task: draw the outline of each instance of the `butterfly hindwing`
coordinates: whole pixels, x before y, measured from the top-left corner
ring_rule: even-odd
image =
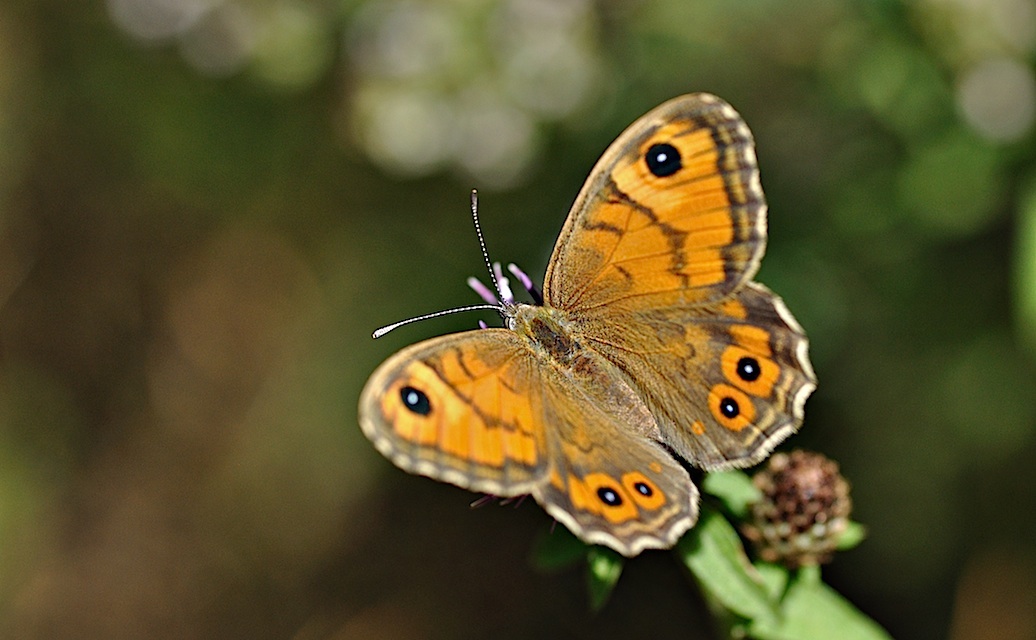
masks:
[[[569,369],[546,365],[542,387],[544,420],[550,454],[549,481],[534,490],[533,496],[555,517],[588,543],[605,544],[629,557],[646,548],[669,548],[697,519],[698,493],[687,472],[657,440],[657,424],[646,407],[613,366],[588,349],[579,353]]]
[[[748,466],[758,462],[802,423],[805,401],[816,385],[816,378],[807,356],[807,338],[782,301],[762,285],[749,283],[722,302],[707,307],[655,309],[599,315],[582,321],[589,325],[602,324],[585,332],[590,347],[618,365],[657,420],[663,441],[689,463],[708,470]]]

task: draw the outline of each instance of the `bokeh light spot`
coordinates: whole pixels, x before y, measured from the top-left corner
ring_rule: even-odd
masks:
[[[281,2],[270,7],[268,14],[263,16],[257,39],[253,64],[254,72],[269,84],[288,89],[309,86],[322,76],[332,61],[332,39],[327,22],[313,5]]]
[[[254,17],[247,8],[237,4],[228,3],[205,15],[195,26],[180,37],[180,53],[190,65],[203,74],[211,76],[228,76],[239,70],[246,64],[255,48],[257,24]]]
[[[963,74],[957,88],[957,98],[959,107],[968,123],[982,136],[993,141],[1015,141],[1027,135],[1032,128],[1036,111],[1036,79],[1031,68],[1012,58],[1006,57],[994,57],[982,61],[972,67]]]
[[[475,99],[463,104],[457,118],[457,122],[462,132],[459,138],[463,143],[456,149],[456,160],[461,167],[486,182],[486,186],[505,186],[511,183],[528,164],[536,148],[536,134],[530,117],[519,108],[487,96],[483,99]]]
[[[505,0],[494,3],[417,2],[412,1],[364,2],[357,10],[346,37],[345,50],[357,75],[351,103],[344,110],[348,131],[372,161],[387,171],[413,177],[452,167],[473,178],[482,187],[502,188],[516,184],[537,156],[540,124],[567,118],[588,104],[603,74],[593,4],[582,0]]]
[[[347,46],[353,61],[364,74],[392,78],[408,78],[433,73],[447,67],[459,54],[462,44],[457,18],[449,13],[446,7],[428,3],[398,2],[394,3],[367,3],[358,13],[348,34]]]
[[[107,0],[107,7],[112,20],[135,38],[146,41],[157,41],[170,38],[183,32],[189,28],[207,11],[213,6],[215,0]]]
[[[419,175],[433,170],[444,164],[451,154],[453,113],[452,106],[439,96],[427,92],[399,90],[372,87],[357,96],[357,125],[362,143],[367,152],[376,163],[393,171],[406,175]]]

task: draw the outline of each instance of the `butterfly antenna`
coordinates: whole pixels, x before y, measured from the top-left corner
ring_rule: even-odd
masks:
[[[372,335],[376,339],[385,335],[391,331],[399,327],[416,322],[457,313],[478,310],[494,310],[501,313],[501,308],[499,305],[483,304],[478,304],[444,310],[402,320],[380,328],[374,331]]]
[[[500,285],[487,251],[478,216],[478,197],[477,190],[473,189],[471,193],[471,206],[472,216],[481,251],[494,288],[502,301],[506,299]]]

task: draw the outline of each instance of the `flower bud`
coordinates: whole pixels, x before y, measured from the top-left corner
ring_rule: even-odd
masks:
[[[778,562],[793,568],[825,563],[830,560],[841,536],[849,526],[851,507],[848,482],[840,475],[838,464],[820,454],[798,450],[789,454],[779,453],[772,456],[766,468],[754,475],[753,482],[763,495],[750,509],[750,522],[743,526],[743,533],[753,544],[760,558],[769,562]]]

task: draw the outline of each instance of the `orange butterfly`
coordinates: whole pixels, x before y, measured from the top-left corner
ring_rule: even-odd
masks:
[[[752,280],[765,249],[766,211],[750,130],[731,106],[709,94],[694,94],[672,99],[636,121],[606,150],[580,192],[557,241],[546,272],[542,306],[503,301],[498,308],[508,326],[441,336],[399,351],[374,372],[361,394],[358,419],[365,435],[400,468],[502,498],[530,493],[549,513],[587,543],[604,544],[629,557],[647,548],[670,548],[696,521],[700,496],[681,460],[709,471],[757,464],[802,423],[805,401],[816,386],[803,331],[778,296]]]

